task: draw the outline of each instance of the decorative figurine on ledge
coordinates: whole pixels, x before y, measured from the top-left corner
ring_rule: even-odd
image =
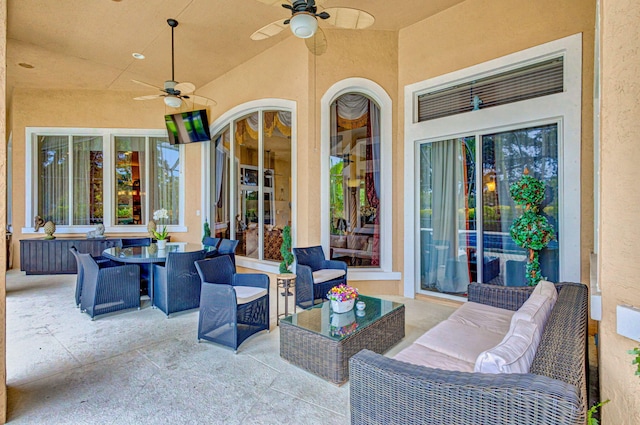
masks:
[[[87,233],[87,239],[101,239],[105,238],[104,234],[105,230],[104,224],[100,223],[96,225],[96,229]]]
[[[147,227],[148,231],[148,232],[152,239],[155,238],[154,234],[157,228],[156,222],[153,219],[149,220]]]
[[[45,225],[45,221],[41,216],[37,215],[34,218],[34,232],[38,232],[40,228],[44,226]]]
[[[47,221],[44,225],[43,229],[46,235],[44,238],[46,240],[52,240],[56,238],[53,235],[56,229],[56,224],[52,221]]]

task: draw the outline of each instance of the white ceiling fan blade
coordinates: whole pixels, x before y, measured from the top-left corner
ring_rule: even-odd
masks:
[[[215,100],[201,96],[197,95],[189,95],[188,98],[189,99],[199,104],[210,105],[214,106],[218,104]]]
[[[250,37],[253,40],[263,40],[278,34],[288,26],[283,23],[284,19],[280,19],[269,24],[259,29],[253,33]]]
[[[348,29],[364,29],[374,24],[375,18],[370,14],[361,10],[349,8],[338,8],[328,8],[323,11],[329,13],[330,17],[324,21],[339,28]]]
[[[159,90],[163,91],[162,90],[164,89],[161,88],[148,83],[143,82],[138,80],[132,79],[131,81],[140,85],[141,85]]]
[[[134,100],[150,100],[164,97],[166,95],[147,95],[143,96],[135,97]]]
[[[325,53],[327,49],[328,45],[326,37],[324,33],[321,28],[318,28],[314,36],[305,39],[305,43],[309,51],[314,55],[319,56]]]
[[[176,84],[174,88],[175,90],[179,90],[182,94],[187,94],[191,93],[196,90],[194,89],[196,88],[194,84],[189,82],[183,82]]]

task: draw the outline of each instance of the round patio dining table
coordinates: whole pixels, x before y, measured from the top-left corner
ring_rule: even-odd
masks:
[[[180,242],[175,242],[171,243],[167,243],[166,248],[162,250],[158,249],[156,243],[148,246],[114,247],[103,250],[103,256],[117,262],[126,263],[144,264],[165,263],[168,253],[173,252],[192,252],[202,250],[206,252],[216,251],[216,247],[208,247],[201,244]],[[153,295],[153,271],[150,265],[149,282],[149,295],[152,307],[154,306]]]

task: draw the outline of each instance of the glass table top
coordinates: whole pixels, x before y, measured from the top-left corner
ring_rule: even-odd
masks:
[[[316,305],[311,308],[281,319],[280,322],[284,322],[324,336],[334,340],[341,340],[363,329],[388,314],[402,307],[403,304],[395,302],[362,295],[358,295],[357,301],[363,301],[366,305],[364,311],[359,311],[354,307],[351,311],[344,313],[334,313],[331,309],[329,301]]]
[[[107,248],[102,253],[109,258],[122,261],[137,262],[158,262],[165,261],[169,252],[191,252],[201,250],[209,251],[217,249],[213,247],[208,247],[195,243],[174,242],[167,244],[166,249],[161,250],[154,244],[147,246],[117,247]]]

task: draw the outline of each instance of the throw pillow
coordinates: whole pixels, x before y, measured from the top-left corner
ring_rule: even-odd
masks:
[[[499,345],[483,352],[477,357],[474,369],[475,372],[486,373],[529,373],[530,368],[536,353],[541,337],[541,335],[536,324],[532,322],[521,320],[517,320],[515,324]]]

